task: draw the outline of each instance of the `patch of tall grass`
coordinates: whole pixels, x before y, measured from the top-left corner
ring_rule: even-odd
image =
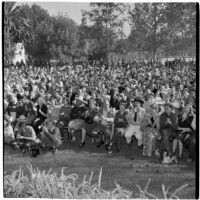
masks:
[[[4,197],[11,198],[36,198],[71,199],[128,199],[132,198],[149,199],[159,199],[154,195],[148,192],[149,180],[145,188],[143,189],[139,186],[137,186],[139,190],[139,194],[133,194],[133,192],[123,189],[119,184],[115,183],[115,189],[111,191],[104,190],[101,186],[102,168],[100,170],[98,182],[92,184],[93,172],[92,172],[88,180],[85,175],[83,179],[84,180],[80,181],[77,174],[66,175],[64,172],[65,168],[62,168],[60,176],[51,169],[48,171],[41,171],[37,168],[38,169],[33,169],[32,164],[27,165],[31,176],[25,175],[21,167],[16,171],[9,175],[4,175]],[[169,194],[169,188],[165,189],[164,184],[162,186],[163,199],[180,199],[177,195],[178,191],[179,192],[188,185],[184,185]]]

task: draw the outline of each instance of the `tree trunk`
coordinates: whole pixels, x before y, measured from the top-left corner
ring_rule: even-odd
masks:
[[[154,25],[153,40],[153,61],[155,64],[156,58],[156,37],[157,23],[156,18],[157,12],[157,8],[155,3],[154,5]]]
[[[74,67],[74,62],[75,58],[76,57],[72,56],[72,64]]]
[[[106,3],[106,16],[107,14],[106,19],[107,17],[106,22],[106,28],[107,42],[106,49],[107,47],[106,52],[106,59],[108,66],[109,64],[109,37],[108,24],[108,7]]]

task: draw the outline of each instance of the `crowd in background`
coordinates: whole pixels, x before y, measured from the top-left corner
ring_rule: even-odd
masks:
[[[69,135],[68,140],[72,143],[76,143],[76,138],[77,134],[81,133],[81,143],[78,145],[82,148],[88,143],[93,142],[99,149],[104,143],[108,153],[113,153],[115,148],[118,153],[122,147],[121,142],[124,138],[127,144],[131,145],[134,137],[138,140],[138,145],[144,156],[150,156],[159,155],[162,161],[167,158],[169,163],[174,158],[182,159],[183,149],[186,148],[189,152],[188,157],[188,161],[194,160],[195,156],[196,107],[196,61],[187,61],[175,60],[170,62],[154,64],[151,62],[127,62],[109,65],[105,65],[101,63],[95,63],[84,65],[73,66],[65,65],[45,66],[41,67],[33,66],[10,66],[4,69],[4,143],[9,144],[24,151],[26,147],[37,146],[40,150],[51,149],[56,150],[63,145],[64,135]]]

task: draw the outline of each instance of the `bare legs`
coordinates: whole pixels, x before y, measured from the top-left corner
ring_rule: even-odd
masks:
[[[183,142],[182,144],[181,140],[176,139],[174,140],[173,141],[173,153],[174,155],[177,148],[178,145],[179,151],[179,157],[182,158],[183,146]]]

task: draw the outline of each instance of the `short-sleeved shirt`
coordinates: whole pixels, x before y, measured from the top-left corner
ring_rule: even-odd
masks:
[[[17,133],[18,134],[21,136],[28,137],[36,137],[36,134],[33,128],[34,127],[28,126],[27,125],[25,129],[19,129]]]

